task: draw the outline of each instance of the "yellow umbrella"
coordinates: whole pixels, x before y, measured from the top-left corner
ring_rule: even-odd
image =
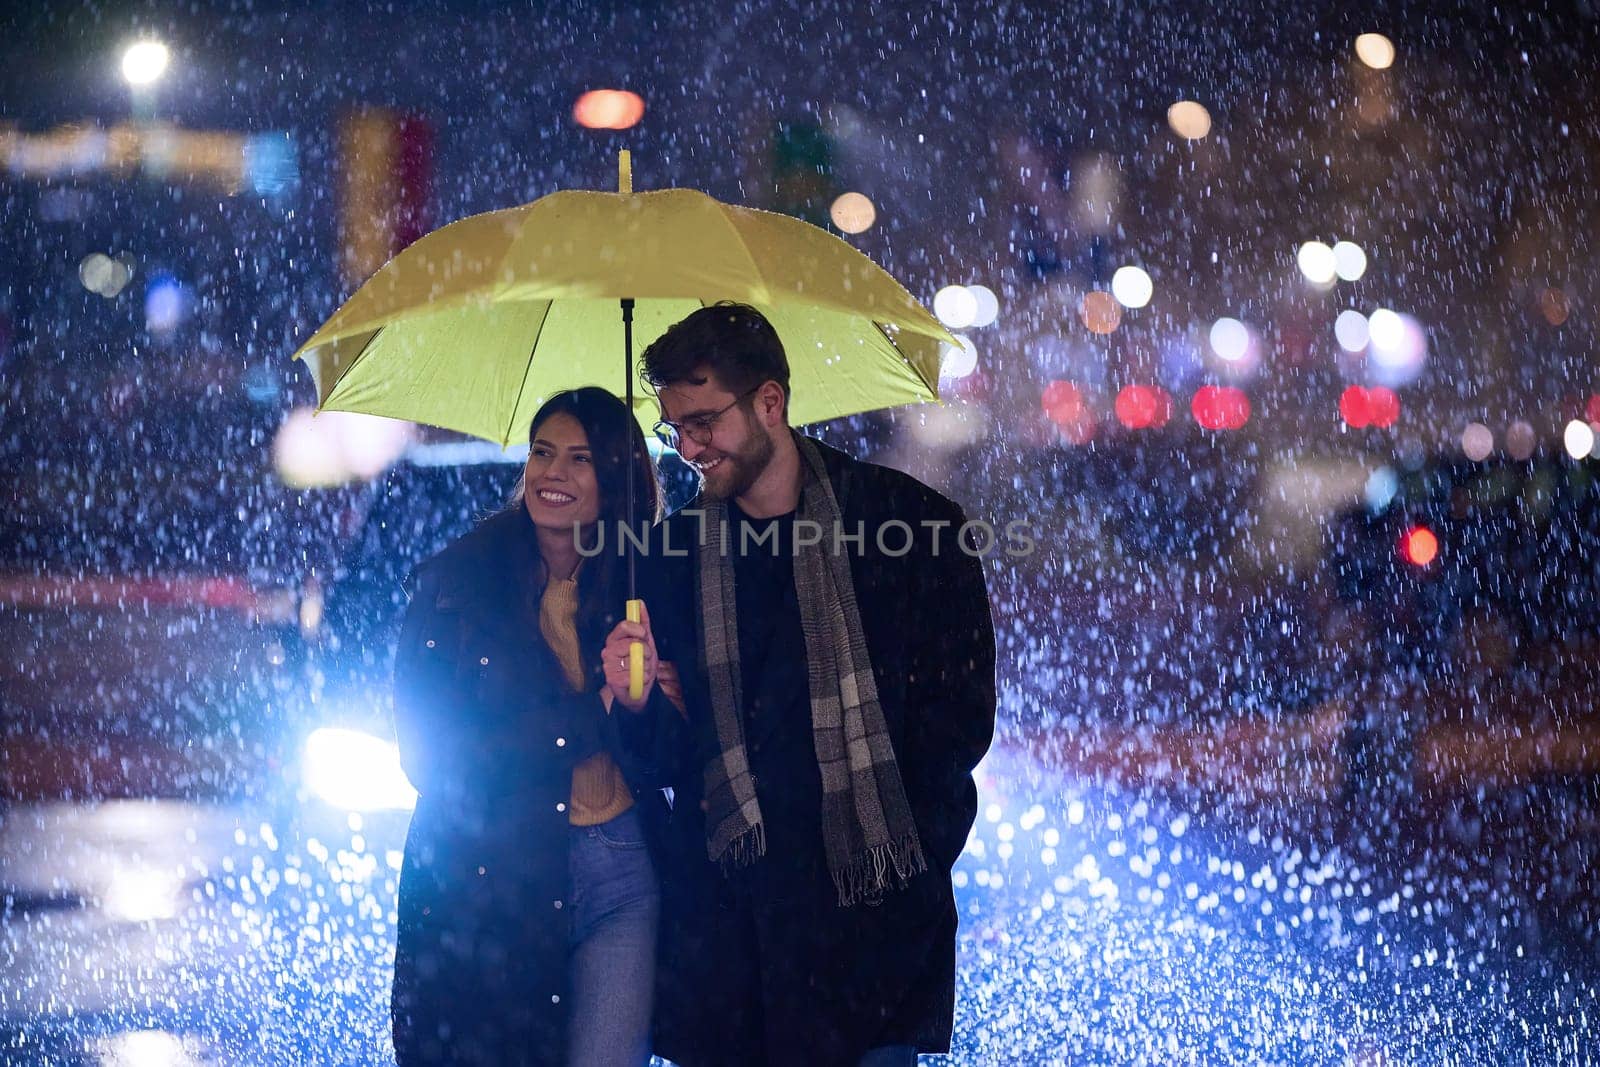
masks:
[[[308,363],[318,388],[318,410],[345,410],[428,423],[507,445],[519,438],[542,401],[559,390],[595,384],[632,397],[638,382],[632,354],[698,307],[724,299],[750,303],[772,322],[788,352],[795,398],[790,418],[798,425],[908,403],[936,400],[941,343],[956,341],[894,278],[863,254],[828,232],[788,216],[728,205],[689,188],[632,193],[627,152],[622,153],[620,192],[562,191],[518,207],[467,217],[428,234],[386,264],[319,328],[294,355]],[[619,304],[632,301],[634,336],[629,338]],[[633,408],[647,426],[655,415]],[[616,356],[626,359],[620,381]]]
[[[619,192],[561,191],[524,205],[465,218],[422,237],[369,278],[294,354],[312,369],[321,410],[351,411],[437,425],[506,445],[523,434],[537,408],[556,391],[588,385],[618,388],[617,354],[623,354],[621,393],[642,423],[655,421],[635,398],[640,381],[632,353],[697,308],[726,299],[752,304],[771,321],[788,353],[794,397],[790,420],[802,424],[908,403],[936,401],[941,345],[956,341],[893,277],[843,240],[789,216],[727,205],[693,189],[632,192],[630,155],[619,156]],[[642,648],[635,646],[635,678],[642,669]],[[637,601],[630,599],[628,617],[637,621]],[[628,499],[635,497],[630,463]]]

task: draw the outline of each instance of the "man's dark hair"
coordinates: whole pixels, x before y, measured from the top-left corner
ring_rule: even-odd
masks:
[[[715,373],[722,386],[740,396],[771,379],[783,388],[787,411],[790,395],[790,371],[783,345],[769,321],[752,306],[731,302],[721,302],[697,310],[671,327],[643,351],[643,378],[658,390],[677,383],[701,384],[707,379],[698,376],[705,369]]]

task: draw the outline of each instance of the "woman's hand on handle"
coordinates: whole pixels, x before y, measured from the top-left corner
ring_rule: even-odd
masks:
[[[656,647],[650,627],[649,612],[641,603],[641,621],[636,623],[627,621],[619,622],[611,632],[602,651],[602,665],[607,684],[616,702],[634,712],[643,711],[657,678],[658,666]],[[629,664],[630,648],[635,641],[643,645],[643,689],[638,701],[630,700],[630,673]]]

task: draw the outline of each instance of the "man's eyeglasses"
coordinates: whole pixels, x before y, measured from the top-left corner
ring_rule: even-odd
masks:
[[[737,396],[732,402],[716,412],[694,416],[679,422],[660,420],[653,425],[653,431],[668,447],[677,450],[685,437],[702,446],[710,444],[717,420],[759,389],[759,385]]]

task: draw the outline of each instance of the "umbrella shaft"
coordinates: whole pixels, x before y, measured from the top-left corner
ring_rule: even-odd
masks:
[[[633,315],[635,303],[634,298],[621,298],[621,304],[625,341],[625,405],[628,418],[634,421],[633,326]],[[630,455],[626,466],[627,508],[625,520],[631,525],[632,519],[636,512],[636,484],[635,479],[636,457]],[[637,598],[635,554],[629,549],[627,558],[628,596],[630,600]]]

